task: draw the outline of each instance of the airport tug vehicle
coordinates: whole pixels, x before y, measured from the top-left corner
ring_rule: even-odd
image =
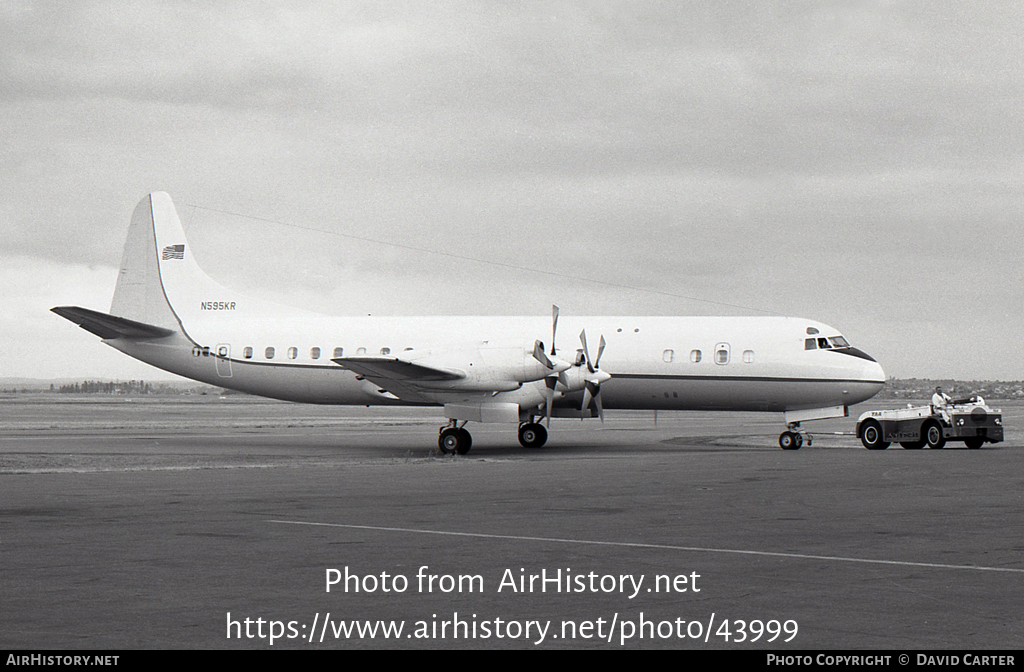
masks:
[[[1004,438],[1001,411],[988,407],[980,396],[966,399],[958,399],[943,407],[909,405],[904,409],[868,411],[859,417],[856,427],[856,434],[866,449],[873,450],[884,450],[894,442],[899,442],[904,449],[943,448],[947,440],[963,441],[969,449],[979,449],[985,442],[998,443]]]

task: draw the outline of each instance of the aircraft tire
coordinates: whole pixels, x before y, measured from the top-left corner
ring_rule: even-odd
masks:
[[[526,448],[539,448],[546,444],[548,436],[546,428],[541,423],[523,423],[519,428],[518,435],[519,441],[522,446]]]
[[[940,449],[944,448],[946,442],[940,423],[933,421],[926,423],[922,429],[922,433],[925,441],[929,449]]]
[[[800,434],[788,431],[786,431],[779,435],[779,446],[784,450],[797,450],[801,448],[803,443],[803,440]]]
[[[448,427],[441,431],[438,441],[438,448],[444,454],[450,454],[455,453],[461,455],[467,454],[471,447],[471,436],[467,430]]]
[[[884,450],[888,448],[890,443],[883,440],[883,433],[880,424],[874,420],[867,420],[862,426],[860,432],[860,438],[864,447],[870,450]]]
[[[455,448],[458,455],[467,455],[472,446],[472,438],[470,433],[465,428],[461,428],[456,430],[460,437],[459,445]]]

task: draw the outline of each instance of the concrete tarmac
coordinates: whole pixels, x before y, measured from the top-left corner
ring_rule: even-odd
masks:
[[[609,412],[605,423],[555,420],[547,448],[521,449],[510,426],[471,425],[475,447],[463,458],[436,455],[437,411],[299,406],[244,398],[125,399],[18,395],[0,400],[0,649],[265,648],[450,648],[929,649],[1021,649],[1024,644],[1024,549],[1023,407],[1002,403],[1008,441],[971,451],[953,443],[943,451],[865,451],[850,433],[861,410],[899,405],[880,401],[851,410],[851,418],[809,424],[815,445],[787,453],[776,447],[781,415],[727,413],[661,413]],[[327,578],[353,577],[326,590]]]

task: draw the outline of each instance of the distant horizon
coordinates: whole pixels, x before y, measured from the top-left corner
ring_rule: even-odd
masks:
[[[179,376],[171,378],[137,377],[128,378],[85,376],[68,376],[56,378],[6,377],[0,377],[0,385],[29,383],[40,384],[72,383],[89,381],[106,383],[110,382],[121,383],[134,381],[152,383],[172,383],[198,385],[206,385],[212,387],[223,387]],[[945,382],[962,383],[1024,384],[1024,379],[1009,380],[976,378],[954,378],[946,377],[936,378],[916,376],[903,378],[892,376],[887,376],[886,385],[893,381],[900,382],[910,382],[915,381],[941,383]]]

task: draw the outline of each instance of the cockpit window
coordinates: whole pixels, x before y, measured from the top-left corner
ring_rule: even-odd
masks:
[[[813,350],[817,349],[817,344],[815,338],[806,338],[805,341],[805,350]]]
[[[850,347],[850,345],[843,336],[835,336],[828,339],[831,343],[833,347],[839,348],[844,347]]]
[[[827,339],[823,337],[820,337],[817,339],[818,343],[818,347],[822,349],[830,349],[831,347]]]

